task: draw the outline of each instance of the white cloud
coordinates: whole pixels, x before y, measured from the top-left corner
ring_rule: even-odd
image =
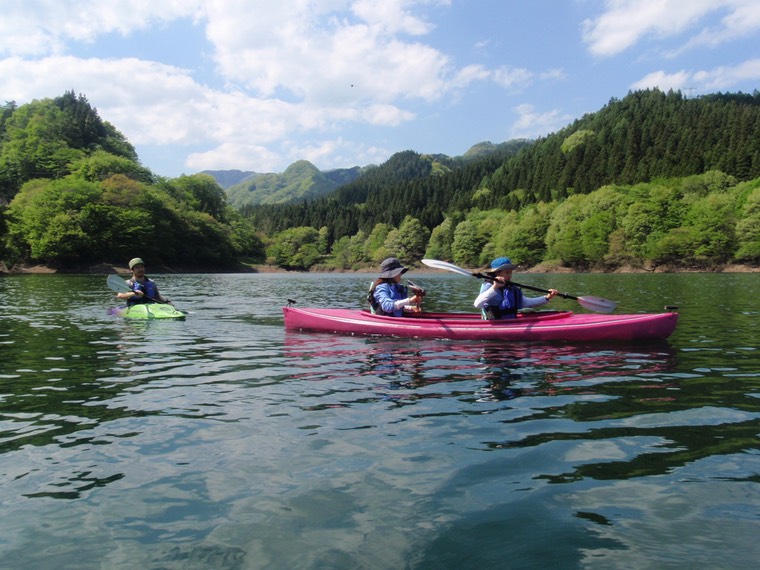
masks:
[[[709,15],[722,12],[727,13],[716,28],[698,30],[686,43],[721,43],[747,34],[760,28],[760,4],[753,0],[606,0],[604,13],[596,18],[584,21],[582,26],[583,39],[592,54],[600,56],[612,56],[626,50],[649,36],[660,38],[677,36],[695,27]]]
[[[380,163],[386,160],[394,151],[387,149],[346,140],[339,136],[337,139],[325,140],[315,144],[290,147],[290,161],[304,159],[321,166],[323,170]]]
[[[316,3],[300,0],[273,4],[269,2],[246,2],[247,10],[256,12],[256,17],[243,18],[226,3],[212,3],[208,9],[209,20],[207,34],[215,48],[215,58],[221,73],[231,81],[242,84],[260,96],[271,97],[282,91],[321,105],[334,100],[350,101],[370,97],[378,101],[389,102],[399,97],[432,100],[439,98],[445,90],[451,67],[448,57],[439,51],[421,43],[401,40],[398,34],[406,33],[423,34],[429,30],[403,8],[414,2],[378,2],[366,0],[352,4],[355,18],[349,18],[347,12],[332,12],[347,2]],[[377,11],[368,9],[376,4],[385,7]]]
[[[501,86],[508,89],[518,89],[523,88],[531,83],[534,78],[534,74],[525,68],[513,68],[504,66],[495,70],[492,75],[494,81]]]
[[[653,72],[631,85],[632,89],[658,88],[664,91],[672,89],[685,91],[694,89],[698,93],[736,89],[737,84],[760,81],[760,59],[751,59],[735,66],[722,66],[709,70],[690,71],[682,70],[671,74],[661,70]]]
[[[753,59],[736,66],[721,66],[708,71],[701,71],[694,73],[694,79],[701,89],[708,91],[725,90],[733,88],[737,83],[749,81],[756,82],[760,81],[760,59]]]
[[[207,151],[189,153],[185,165],[193,171],[235,169],[243,169],[263,173],[281,170],[281,158],[278,154],[263,146],[238,142],[225,142]]]
[[[3,0],[0,22],[0,54],[27,56],[58,54],[64,52],[69,41],[90,42],[99,36],[114,33],[125,35],[153,24],[184,17],[198,18],[200,2],[189,0],[164,0],[157,2],[150,0],[113,0],[106,2],[99,0]]]
[[[512,126],[509,138],[534,138],[547,135],[560,129],[567,125],[574,118],[570,115],[564,114],[555,109],[544,113],[537,113],[532,105],[528,104],[523,104],[514,108],[519,116],[517,120]]]
[[[652,88],[658,88],[663,91],[674,90],[683,90],[687,88],[692,88],[691,83],[692,74],[684,70],[669,74],[661,70],[650,73],[640,80],[631,85],[631,89],[638,90]]]

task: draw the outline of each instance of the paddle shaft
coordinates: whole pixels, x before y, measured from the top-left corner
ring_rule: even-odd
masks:
[[[579,297],[565,293],[556,293],[563,298],[575,300],[585,308],[597,312],[609,313],[615,309],[616,303],[612,301],[598,297],[590,296],[583,296]],[[439,269],[442,269],[465,275],[494,282],[494,276],[489,275],[479,272],[472,272],[447,262],[429,259],[422,259],[423,264]],[[513,285],[541,292],[548,293],[550,290],[529,286],[523,285],[510,281]]]
[[[129,287],[125,281],[118,277],[114,275],[109,275],[107,279],[107,283],[110,289],[118,293],[119,292],[125,293],[130,292],[134,292],[134,290]],[[162,301],[158,299],[153,298],[143,294],[144,298],[159,304],[170,304],[166,301]]]
[[[549,289],[545,289],[533,286],[521,284],[511,280],[507,282],[507,283],[518,287],[534,291],[546,293],[550,293]],[[472,275],[478,278],[485,279],[485,280],[494,281],[494,277],[486,275],[482,273],[473,273]],[[557,292],[557,296],[567,299],[578,300],[577,296],[572,295],[560,292]]]

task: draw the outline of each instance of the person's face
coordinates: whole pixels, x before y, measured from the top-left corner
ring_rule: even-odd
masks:
[[[401,274],[394,276],[393,278],[393,280],[395,283],[399,283],[401,279]]]
[[[496,274],[499,278],[500,277],[506,281],[510,281],[512,276],[513,271],[509,269],[505,269],[507,270],[502,270],[497,272]]]
[[[145,265],[143,264],[136,264],[132,269],[133,274],[135,277],[142,278],[145,274]]]

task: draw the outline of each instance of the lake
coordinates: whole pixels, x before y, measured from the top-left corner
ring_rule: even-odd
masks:
[[[515,275],[518,282],[619,301],[617,312],[654,312],[678,304],[681,319],[672,338],[660,343],[565,345],[354,337],[283,330],[281,308],[290,297],[302,307],[361,307],[373,274],[287,274],[155,275],[162,292],[190,314],[185,321],[128,322],[106,314],[116,303],[103,275],[25,275],[0,277],[0,567],[11,569],[363,568],[372,569],[509,568],[754,568],[760,555],[760,278],[759,274]],[[406,275],[428,290],[426,309],[468,311],[480,285],[475,278],[412,272]],[[549,307],[584,310],[571,300],[555,299]]]

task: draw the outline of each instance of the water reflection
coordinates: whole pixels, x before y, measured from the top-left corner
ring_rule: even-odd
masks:
[[[7,567],[218,568],[357,568],[520,567],[668,567],[675,560],[699,560],[715,567],[750,567],[756,556],[757,434],[760,426],[757,299],[751,276],[532,276],[535,284],[619,299],[627,311],[647,310],[664,298],[685,308],[671,341],[648,345],[541,345],[356,337],[283,331],[280,305],[296,291],[307,291],[317,305],[339,297],[345,306],[357,306],[370,280],[364,276],[284,275],[202,277],[210,293],[197,296],[198,276],[167,276],[161,282],[191,315],[185,323],[129,323],[106,316],[114,301],[101,276],[0,279],[0,342],[0,476],[4,511],[0,557]],[[431,290],[430,310],[467,310],[474,294],[475,281],[428,276],[416,280]],[[704,291],[725,290],[719,309],[704,302]]]
[[[676,356],[674,349],[667,343],[602,346],[517,344],[469,341],[449,342],[437,340],[342,337],[331,334],[285,331],[285,355],[297,371],[293,375],[294,379],[327,382],[344,380],[349,376],[372,384],[383,400],[410,403],[421,398],[454,397],[464,403],[505,401],[522,396],[544,396],[577,395],[587,398],[594,394],[607,394],[613,383],[625,383],[625,390],[637,390],[640,399],[668,400],[673,397],[667,392],[674,386],[662,375],[674,369]],[[405,395],[393,395],[398,390],[406,390]]]

